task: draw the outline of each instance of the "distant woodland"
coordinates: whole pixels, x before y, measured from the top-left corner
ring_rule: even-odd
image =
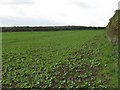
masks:
[[[74,30],[102,30],[106,28],[104,27],[93,27],[79,26],[43,26],[37,27],[23,26],[15,26],[13,27],[2,27],[2,32],[19,32],[23,31],[21,32],[26,31],[61,31]]]

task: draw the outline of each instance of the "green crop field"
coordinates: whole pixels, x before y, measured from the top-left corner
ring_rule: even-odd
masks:
[[[117,62],[117,57],[118,59],[117,50],[117,46],[112,46],[108,41],[105,35],[105,31],[103,30],[85,30],[77,31],[73,31],[41,32],[6,32],[2,33],[2,82],[3,88],[57,88],[106,88],[104,87],[111,88],[117,88],[118,86],[117,71],[118,73]]]

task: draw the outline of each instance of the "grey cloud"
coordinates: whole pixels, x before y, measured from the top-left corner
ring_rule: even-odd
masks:
[[[32,0],[11,0],[7,2],[3,1],[0,3],[3,5],[17,5],[30,4],[34,4],[34,1]]]
[[[118,8],[120,11],[120,0],[118,3]]]
[[[81,8],[90,8],[91,6],[84,2],[79,1],[75,1],[73,4]]]
[[[67,15],[63,13],[55,13],[58,15],[60,15],[58,16],[65,18],[63,17],[67,17]]]
[[[8,17],[10,18],[6,17],[8,18],[4,17],[0,20],[2,20],[2,25],[59,25],[63,24],[60,22],[56,22],[55,20],[41,19],[36,19],[24,18],[26,19],[22,18],[14,17]]]

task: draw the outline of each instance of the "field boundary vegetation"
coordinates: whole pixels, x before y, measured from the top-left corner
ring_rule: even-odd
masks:
[[[72,30],[70,31],[75,30],[103,30],[106,28],[104,27],[93,27],[79,26],[43,26],[37,27],[23,26],[15,26],[13,27],[2,27],[2,32],[19,32],[32,31],[68,31]]]
[[[0,90],[2,87],[2,82],[1,84],[2,78],[2,73],[1,75],[2,71],[2,28],[0,26]]]

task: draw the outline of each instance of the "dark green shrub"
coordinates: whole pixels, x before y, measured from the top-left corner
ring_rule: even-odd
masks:
[[[120,18],[119,20],[120,16],[120,10],[116,10],[114,16],[110,19],[108,24],[106,28],[107,30],[107,36],[109,41],[113,44],[118,44],[119,40],[119,36],[118,38],[119,33],[120,29],[119,31],[120,27],[119,29],[120,25]]]

